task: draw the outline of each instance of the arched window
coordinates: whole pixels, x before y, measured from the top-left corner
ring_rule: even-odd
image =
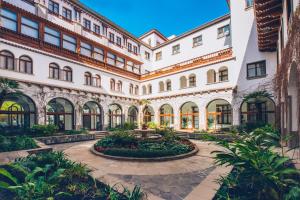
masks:
[[[5,50],[0,52],[0,68],[4,69],[13,70],[14,70],[14,55],[10,52]]]
[[[174,123],[174,117],[173,108],[168,104],[164,104],[160,109],[160,125],[163,126],[168,127],[172,127]]]
[[[152,94],[152,85],[150,83],[148,86],[148,94]]]
[[[122,92],[122,82],[120,81],[118,81],[117,86],[117,90],[118,92]]]
[[[266,125],[266,124],[275,125],[275,104],[273,100],[267,97],[261,96],[257,96],[259,97],[251,98],[249,99],[244,101],[241,106],[241,124],[246,125],[249,127],[260,127]]]
[[[196,75],[195,74],[191,74],[189,77],[189,87],[196,87]]]
[[[143,95],[146,95],[147,94],[147,90],[146,86],[142,86],[142,91]]]
[[[166,89],[167,91],[171,91],[172,89],[171,80],[167,80],[166,83]]]
[[[215,83],[216,81],[216,74],[215,70],[211,69],[212,70],[207,71],[207,83]]]
[[[63,68],[63,73],[64,79],[65,81],[72,82],[72,69],[70,67],[66,66]]]
[[[101,106],[94,102],[90,101],[86,103],[85,103],[83,107],[83,127],[89,130],[102,130],[103,127],[102,122],[102,110]]]
[[[63,98],[55,98],[50,101],[47,105],[47,123],[49,124],[53,124],[57,126],[58,126],[60,131],[68,130],[72,130],[74,127],[74,107],[72,103],[68,100]]]
[[[182,89],[187,87],[187,80],[185,76],[181,76],[183,77],[180,77],[180,88]]]
[[[228,81],[228,68],[226,67],[221,67],[219,70],[219,82],[226,81]]]
[[[131,106],[128,110],[128,122],[131,124],[137,124],[138,120],[138,110],[135,106]]]
[[[0,109],[0,127],[3,129],[7,129],[14,128],[12,129],[24,128],[28,128],[33,126],[36,122],[36,107],[32,99],[22,94],[18,93],[8,93],[2,100],[1,98]]]
[[[164,91],[164,83],[165,82],[161,81],[159,83],[159,91],[162,92]]]
[[[130,94],[134,94],[134,88],[133,84],[130,84],[129,88],[129,92]]]
[[[60,72],[59,74],[60,69],[58,65],[55,63],[51,63],[49,66],[49,76],[50,78],[59,80],[60,78]]]
[[[193,130],[195,129],[199,129],[199,109],[197,105],[195,103],[191,102],[188,102],[183,105],[182,106],[180,110],[180,125],[181,129],[189,129]]]
[[[154,111],[152,107],[150,106],[146,106],[143,111],[143,116],[144,114],[143,118],[143,122],[146,124],[150,122],[153,122],[154,120]]]
[[[123,123],[122,116],[122,110],[121,106],[120,106],[116,104],[112,104],[110,105],[109,106],[109,127],[112,128],[121,127]]]
[[[212,101],[207,105],[206,111],[207,115],[207,129],[210,130],[214,130],[229,129],[232,123],[232,110],[231,106],[228,101],[221,99],[217,99]]]
[[[21,56],[19,59],[19,72],[30,74],[34,73],[33,72],[32,67],[33,67],[33,63],[31,58],[27,56]]]
[[[138,95],[139,93],[139,86],[137,84],[135,87],[135,95]]]
[[[85,78],[85,85],[87,85],[91,86],[92,84],[92,76],[90,72],[85,72],[84,76]]]
[[[94,83],[93,83],[95,87],[101,87],[101,79],[100,75],[97,74],[93,79],[94,79]]]
[[[112,79],[110,81],[110,89],[113,91],[115,91],[115,81],[116,80]]]

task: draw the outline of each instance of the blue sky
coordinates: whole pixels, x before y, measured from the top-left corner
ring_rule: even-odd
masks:
[[[173,34],[178,35],[223,15],[229,12],[226,0],[148,0],[80,0],[82,3],[96,11],[127,30],[136,36],[139,36],[153,28],[155,28],[162,32],[167,37]]]

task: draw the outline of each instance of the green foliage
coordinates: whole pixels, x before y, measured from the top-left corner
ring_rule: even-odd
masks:
[[[140,191],[135,191],[131,192],[126,189],[126,195],[115,191],[114,189],[100,182],[95,180],[88,175],[89,171],[84,165],[73,162],[65,158],[64,154],[61,152],[54,152],[50,153],[44,153],[36,155],[32,155],[25,158],[18,159],[15,163],[0,167],[0,198],[6,200],[14,199],[27,200],[35,199],[36,200],[52,199],[59,200],[87,199],[91,200],[102,199],[112,199],[112,193],[114,193],[117,200],[130,200],[128,199],[138,200],[142,199],[142,196],[137,195],[143,193]]]
[[[50,124],[48,125],[33,125],[32,129],[31,127],[31,132],[33,135],[40,136],[49,136],[53,135],[58,132],[58,127],[54,125]]]
[[[68,130],[64,132],[65,134],[70,135],[86,134],[90,133],[87,131],[89,130],[83,129],[79,129],[81,130]]]
[[[158,125],[154,122],[148,122],[147,125],[148,128],[151,129],[157,129],[158,127]]]
[[[271,98],[274,96],[268,92],[264,90],[260,91],[256,91],[251,93],[244,96],[244,101],[249,101],[251,99],[259,100],[259,99],[264,97],[267,98]]]
[[[138,127],[136,123],[133,123],[125,122],[123,128],[123,130],[133,130],[137,128]]]
[[[220,165],[230,165],[234,167],[233,172],[228,177],[222,178],[219,181],[222,186],[215,199],[272,199],[276,200],[285,199],[292,189],[294,191],[298,191],[294,188],[299,188],[299,172],[290,165],[291,162],[289,158],[283,157],[272,150],[279,145],[280,138],[277,132],[269,132],[273,130],[271,127],[265,127],[265,129],[257,129],[249,134],[245,133],[236,138],[233,143],[214,138],[212,140],[225,149],[224,151],[215,151],[216,155],[215,154],[216,163]],[[291,195],[298,194],[295,192],[291,192]]]
[[[0,135],[0,152],[3,152],[21,150],[37,148],[38,146],[34,140],[33,139],[26,136],[22,136],[8,137]]]
[[[96,150],[108,155],[130,157],[137,157],[141,158],[144,157],[148,158],[153,157],[159,157],[175,155],[183,154],[192,151],[194,147],[189,141],[185,141],[177,137],[173,131],[169,130],[157,130],[157,133],[159,133],[163,136],[160,140],[146,139],[138,139],[132,134],[128,132],[117,132],[102,139],[98,141],[95,145]]]

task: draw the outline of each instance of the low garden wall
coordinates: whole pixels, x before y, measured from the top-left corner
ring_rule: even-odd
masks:
[[[195,133],[181,132],[177,132],[177,135],[180,137],[191,139],[200,140],[206,140],[208,136],[213,136],[217,138],[218,139],[227,140],[225,141],[230,141],[230,142],[234,140],[234,136],[230,134],[224,134],[226,133],[222,134],[208,133]]]
[[[37,137],[36,139],[46,144],[47,145],[56,144],[67,143],[78,142],[82,141],[95,140],[95,135],[94,133],[91,133],[87,134],[81,134],[67,135],[53,136],[41,137]]]

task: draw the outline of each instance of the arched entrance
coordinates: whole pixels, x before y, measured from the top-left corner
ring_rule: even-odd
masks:
[[[228,101],[221,99],[217,99],[212,101],[207,105],[206,109],[207,115],[207,129],[210,130],[219,130],[223,129],[230,128],[230,127],[232,123],[232,109],[230,104]]]
[[[59,129],[60,131],[71,130],[74,128],[74,108],[70,101],[67,100],[63,98],[55,98],[50,101],[47,105],[47,123],[56,125]]]
[[[90,130],[95,130],[99,131],[103,129],[102,120],[102,110],[100,106],[96,103],[91,101],[86,103],[85,103],[83,107],[83,128]]]
[[[5,96],[5,98],[1,101],[2,103],[0,106],[0,128],[9,129],[28,128],[35,124],[36,122],[36,107],[32,99],[22,94],[20,94],[13,93]]]
[[[180,128],[182,129],[186,129],[190,130],[199,129],[199,111],[198,107],[195,103],[191,102],[186,102],[188,103],[183,104],[180,110]]]
[[[173,127],[174,123],[174,114],[173,109],[169,104],[165,104],[161,106],[160,111],[160,126],[171,127]]]
[[[122,110],[121,106],[120,106],[116,104],[113,104],[109,105],[109,126],[110,128],[114,128],[122,126]]]
[[[128,111],[128,122],[131,124],[137,124],[138,122],[138,110],[135,106],[131,106]]]
[[[263,97],[259,97],[248,99],[249,100],[243,102],[241,106],[241,123],[242,125],[246,125],[253,128],[263,126],[268,124],[273,125],[275,125],[275,103],[270,98],[262,96]]]
[[[152,107],[151,106],[147,106],[144,108],[143,115],[143,122],[146,124],[150,122],[154,122],[154,111]]]

